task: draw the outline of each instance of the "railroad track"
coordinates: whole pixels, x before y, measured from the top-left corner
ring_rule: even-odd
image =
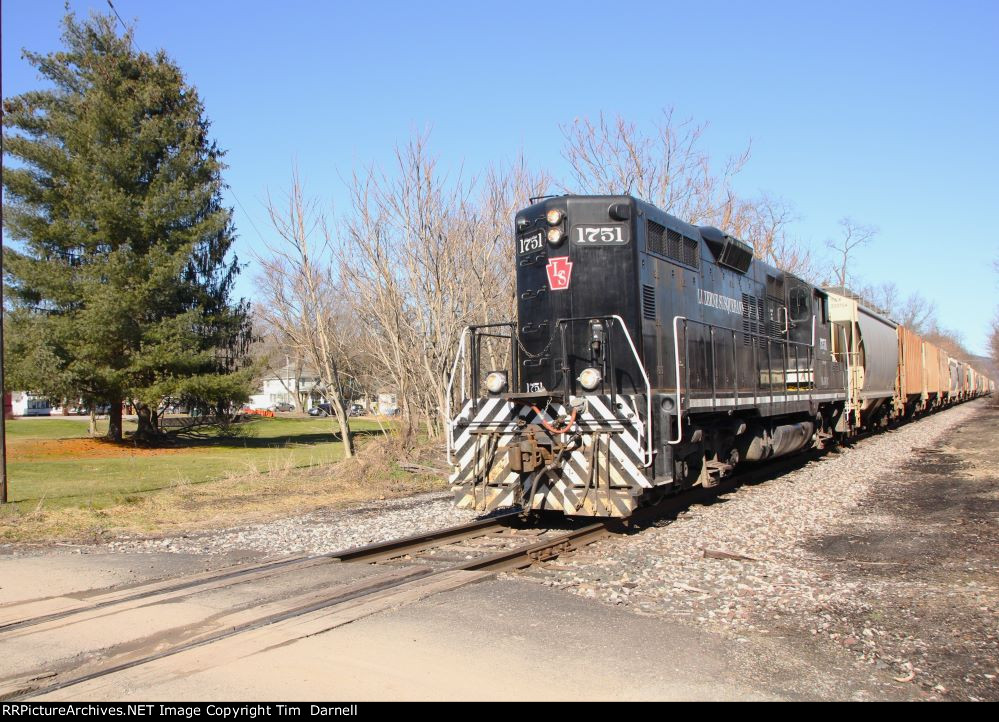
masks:
[[[303,637],[325,632],[369,615],[488,578],[496,573],[531,567],[613,535],[632,532],[697,503],[707,503],[745,483],[756,483],[778,476],[821,455],[815,451],[735,475],[716,486],[667,498],[656,506],[641,510],[626,522],[613,519],[571,521],[558,516],[559,526],[527,525],[515,511],[445,529],[322,555],[298,556],[136,585],[33,600],[0,607],[0,656],[12,657],[5,650],[43,649],[60,635],[87,640],[106,631],[141,628],[141,632],[110,639],[95,653],[85,645],[55,662],[42,656],[10,674],[0,673],[0,699],[32,697],[54,699],[79,697],[82,690],[114,689],[118,672],[155,681],[188,674],[193,669],[223,664]],[[197,607],[196,619],[162,620],[159,611],[173,607]],[[358,577],[347,581],[335,573],[327,584],[322,576],[345,565]],[[244,592],[262,587],[279,591],[262,600]],[[215,606],[207,615],[200,606]]]
[[[32,697],[60,698],[62,692],[73,695],[81,684],[101,686],[101,681],[118,673],[148,667],[154,675],[183,673],[194,655],[210,656],[214,665],[340,626],[380,611],[487,578],[498,572],[527,567],[609,535],[613,531],[611,523],[570,524],[562,529],[528,528],[514,512],[463,525],[326,555],[300,556],[121,588],[41,599],[0,607],[0,655],[7,648],[44,648],[53,637],[71,635],[89,639],[96,633],[147,621],[151,628],[118,642],[111,641],[96,654],[83,649],[58,661],[38,660],[38,664],[0,675],[0,699]],[[268,583],[279,589],[297,589],[303,579],[347,563],[361,570],[359,580],[316,585],[260,603],[243,602],[192,621],[184,619],[175,624],[154,624],[158,610],[173,605],[194,604],[208,595],[235,597],[239,591]]]

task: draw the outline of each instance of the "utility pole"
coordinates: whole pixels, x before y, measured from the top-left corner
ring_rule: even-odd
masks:
[[[3,289],[3,247],[2,234],[0,234],[0,396],[3,400],[0,416],[0,504],[6,504],[8,500],[8,486],[6,456],[6,438],[5,433],[6,411],[6,395],[4,381],[4,354],[3,323],[4,319],[3,308],[4,304]]]

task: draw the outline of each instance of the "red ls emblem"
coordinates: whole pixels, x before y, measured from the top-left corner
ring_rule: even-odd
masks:
[[[572,266],[572,262],[566,257],[559,257],[550,259],[546,267],[550,290],[566,290],[569,286]]]

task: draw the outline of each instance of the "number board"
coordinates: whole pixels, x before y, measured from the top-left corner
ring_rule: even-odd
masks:
[[[543,242],[544,236],[543,231],[540,230],[532,234],[524,236],[518,239],[518,245],[517,254],[521,255],[541,250],[545,247]]]
[[[585,247],[602,246],[621,246],[629,243],[629,226],[622,224],[614,224],[612,225],[576,225],[571,228],[570,237],[574,244]]]

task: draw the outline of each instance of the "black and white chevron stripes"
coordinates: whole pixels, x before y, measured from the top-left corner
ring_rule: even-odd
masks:
[[[572,410],[566,405],[552,404],[538,415],[530,406],[497,398],[485,398],[467,402],[452,423],[453,472],[451,481],[459,506],[485,511],[522,502],[531,508],[560,510],[568,514],[608,516],[627,516],[636,506],[638,496],[653,485],[643,466],[643,442],[646,424],[639,414],[643,401],[633,396],[594,395],[583,397],[587,403],[577,416],[572,432],[580,434],[581,445],[564,459],[559,469],[520,473],[510,468],[506,447],[518,441],[523,427],[544,421],[557,426],[559,416],[567,420]],[[527,499],[533,487],[534,496]]]

